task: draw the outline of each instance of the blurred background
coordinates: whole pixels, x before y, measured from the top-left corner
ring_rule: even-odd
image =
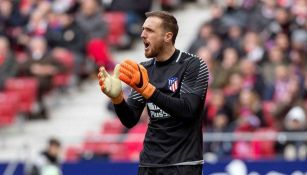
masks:
[[[179,32],[176,43],[177,48],[197,55],[207,63],[210,71],[209,87],[203,115],[204,119],[204,174],[228,174],[232,175],[263,174],[307,174],[307,120],[306,116],[307,102],[307,0],[118,0],[0,0],[0,174],[7,175],[24,174],[65,175],[75,174],[125,175],[136,174],[139,155],[147,125],[148,117],[145,111],[138,125],[128,130],[121,125],[108,98],[100,92],[96,76],[99,66],[105,66],[107,70],[112,71],[115,65],[124,59],[129,58],[139,62],[144,61],[143,44],[140,39],[141,26],[145,19],[144,13],[153,10],[166,10],[172,12],[179,22]],[[129,94],[129,89],[125,88],[125,94]]]

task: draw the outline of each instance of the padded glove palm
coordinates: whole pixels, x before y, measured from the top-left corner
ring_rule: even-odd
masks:
[[[147,70],[141,65],[138,64],[131,60],[124,60],[120,65],[119,73],[120,72],[119,77],[118,78],[130,86],[138,92],[144,97],[147,99],[151,97],[155,90],[156,89],[149,81]]]
[[[123,95],[121,82],[118,77],[119,77],[119,70],[120,66],[118,65],[117,64],[114,70],[113,76],[110,76],[104,67],[100,67],[98,75],[99,83],[100,86],[103,93],[107,95],[112,101],[112,103],[117,104],[121,103],[123,99]]]

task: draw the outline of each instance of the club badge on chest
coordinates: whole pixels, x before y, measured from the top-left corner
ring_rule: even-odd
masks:
[[[178,77],[171,77],[169,78],[168,79],[168,86],[169,90],[173,91],[171,92],[176,92],[176,91],[178,87],[178,82],[179,84],[178,79]]]

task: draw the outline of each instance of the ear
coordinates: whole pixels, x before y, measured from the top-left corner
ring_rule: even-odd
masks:
[[[167,42],[172,42],[173,34],[172,32],[166,32],[165,34],[164,41]]]

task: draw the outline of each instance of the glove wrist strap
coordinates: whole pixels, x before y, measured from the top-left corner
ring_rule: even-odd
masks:
[[[112,103],[115,104],[120,104],[122,102],[124,98],[123,97],[123,93],[122,90],[120,94],[118,94],[120,95],[114,98],[111,98]]]
[[[148,83],[148,84],[142,93],[142,95],[145,99],[149,99],[153,94],[156,88],[150,83]]]

